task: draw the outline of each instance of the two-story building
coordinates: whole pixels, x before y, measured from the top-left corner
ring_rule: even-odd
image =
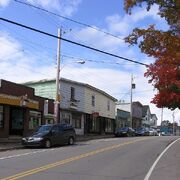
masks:
[[[157,114],[151,114],[151,116],[150,127],[157,128],[157,123],[158,119],[156,115]]]
[[[109,133],[113,133],[115,126],[115,105],[116,99],[105,92],[99,89],[87,84],[62,78],[60,80],[60,118],[60,122],[65,122],[71,124],[75,127],[76,133],[80,135],[94,133],[100,134]],[[56,90],[56,86],[55,79],[44,79],[46,80],[34,81],[28,82],[23,84],[35,89],[35,94],[43,97],[55,99]]]
[[[136,128],[141,127],[142,123],[142,109],[143,105],[139,102],[133,102],[132,105],[132,128]],[[118,102],[116,105],[116,109],[122,110],[128,112],[130,112],[131,106],[131,104],[130,103]]]
[[[151,126],[150,122],[151,124],[151,114],[150,107],[147,105],[143,105],[142,112],[142,126],[146,127],[150,127]]]

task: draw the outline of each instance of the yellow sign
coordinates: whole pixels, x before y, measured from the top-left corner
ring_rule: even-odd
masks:
[[[37,101],[32,100],[27,98],[28,97],[24,98],[24,96],[15,96],[4,94],[0,94],[0,104],[4,104],[18,106],[26,107],[34,109],[39,109],[39,102]]]

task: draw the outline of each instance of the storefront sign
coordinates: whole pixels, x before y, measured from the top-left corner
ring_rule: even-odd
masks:
[[[34,109],[39,109],[39,102],[37,101],[32,100],[27,98],[28,97],[22,96],[11,96],[13,95],[1,94],[0,92],[0,104],[14,105],[17,106],[23,106]]]
[[[95,118],[99,117],[99,112],[94,112],[93,111],[92,116]]]

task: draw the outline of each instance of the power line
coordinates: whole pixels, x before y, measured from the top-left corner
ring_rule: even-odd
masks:
[[[28,6],[32,7],[45,12],[56,16],[67,20],[72,22],[75,23],[79,24],[83,26],[88,27],[97,31],[101,32],[105,34],[121,40],[123,40],[123,39],[119,37],[108,32],[102,30],[96,27],[89,25],[85,23],[83,23],[79,21],[69,18],[53,12],[43,8],[41,8],[37,6],[33,5],[29,3],[23,2],[18,0],[14,0],[15,2]]]
[[[118,65],[133,65],[131,64],[122,63],[116,62],[108,62],[104,60],[99,61],[97,60],[88,59],[84,58],[76,57],[66,54],[62,53],[64,54],[61,54],[62,57],[71,58],[71,59],[80,60],[87,62],[92,62],[105,64]]]
[[[60,39],[66,42],[73,44],[89,49],[93,50],[97,52],[101,52],[100,53],[108,55],[114,57],[125,60],[131,62],[142,65],[147,66],[148,66],[147,64],[143,63],[133,60],[127,58],[114,54],[98,49],[82,44],[76,42],[60,37],[60,38],[57,36],[46,32],[41,30],[36,29],[32,27],[21,24],[7,19],[3,18],[0,17],[0,20],[16,25],[30,30],[46,35],[50,37],[57,38],[55,39]]]

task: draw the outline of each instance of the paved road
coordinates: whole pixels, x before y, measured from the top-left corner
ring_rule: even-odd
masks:
[[[48,149],[21,149],[10,151],[0,152],[0,179],[18,179],[35,180],[33,179],[44,180],[84,180],[144,180],[147,173],[161,152],[172,142],[178,138],[171,136],[169,137],[145,137],[123,138],[115,138],[96,140],[78,143],[76,145],[70,146],[59,147]],[[175,155],[177,150],[180,150],[180,143],[178,140],[166,153],[160,160],[153,171],[149,179],[150,180],[179,180],[179,171],[173,171],[167,176],[164,172],[164,168],[169,171],[168,166],[172,164],[168,164],[173,162],[173,158],[167,153]],[[165,179],[161,178],[163,173]],[[179,164],[173,164],[174,166],[178,165],[179,169]],[[172,175],[174,179],[171,179]],[[173,156],[175,158],[179,157]],[[167,158],[171,157],[171,159]]]

